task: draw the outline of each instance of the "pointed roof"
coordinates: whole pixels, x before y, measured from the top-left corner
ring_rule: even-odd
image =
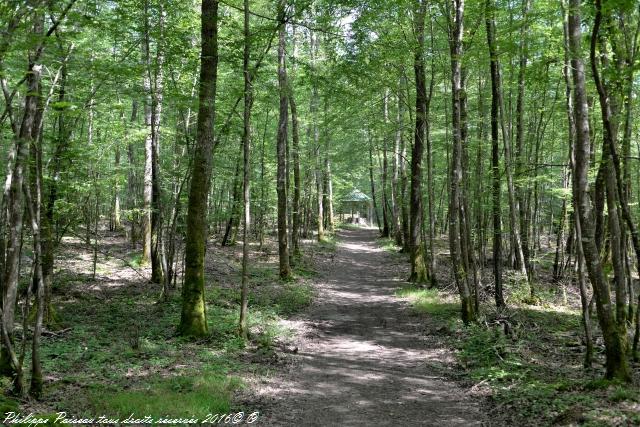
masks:
[[[359,190],[355,189],[351,191],[351,192],[341,199],[342,202],[367,202],[371,200],[371,198],[370,197]]]

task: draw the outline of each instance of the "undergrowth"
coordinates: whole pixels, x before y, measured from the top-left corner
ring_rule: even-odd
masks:
[[[239,275],[236,267],[231,274],[232,282],[222,285],[210,276],[205,294],[209,335],[198,341],[177,336],[176,329],[180,319],[181,303],[178,290],[165,302],[157,303],[158,288],[133,282],[112,286],[108,283],[97,292],[83,290],[84,280],[62,280],[56,290],[55,306],[65,329],[58,335],[44,337],[42,344],[43,371],[48,375],[45,387],[46,405],[52,412],[63,411],[77,417],[93,417],[101,415],[122,419],[131,415],[161,417],[195,417],[201,419],[208,414],[255,409],[239,407],[233,400],[234,393],[244,387],[240,375],[263,375],[271,368],[263,363],[253,363],[250,355],[257,351],[273,351],[275,341],[291,333],[279,322],[282,318],[296,313],[310,304],[313,294],[309,280],[316,274],[307,257],[301,256],[295,266],[293,280],[281,283],[273,266],[256,264],[251,267],[248,321],[250,331],[248,343],[237,334],[240,300]],[[16,400],[4,396],[0,401],[1,412],[16,411],[20,406]],[[131,263],[136,264],[139,257],[133,256]]]
[[[616,383],[600,379],[603,375],[601,347],[593,369],[586,371],[582,366],[583,353],[579,312],[563,306],[557,306],[547,299],[539,306],[511,305],[509,312],[498,315],[490,306],[482,306],[483,317],[476,323],[466,326],[459,320],[459,305],[451,302],[450,296],[435,290],[406,287],[397,291],[396,296],[409,299],[413,309],[428,321],[435,323],[435,328],[448,330],[445,340],[457,349],[457,358],[465,376],[475,387],[488,387],[495,410],[503,418],[501,422],[510,425],[567,425],[574,424],[598,426],[603,425],[640,425],[640,389],[633,385]],[[525,295],[525,291],[517,290],[514,295]],[[549,297],[549,292],[540,294]]]

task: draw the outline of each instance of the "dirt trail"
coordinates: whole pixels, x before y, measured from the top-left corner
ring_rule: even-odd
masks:
[[[468,398],[463,390],[440,375],[434,366],[452,364],[447,350],[434,345],[433,333],[418,317],[412,316],[408,305],[394,296],[394,292],[400,285],[398,262],[392,255],[377,247],[375,240],[377,230],[341,230],[336,255],[321,265],[322,276],[316,285],[317,297],[312,307],[291,323],[297,333],[292,343],[300,348],[288,372],[276,374],[260,391],[265,408],[262,413],[261,425],[286,426],[364,426],[368,425],[425,426],[480,425],[483,419],[478,403]]]

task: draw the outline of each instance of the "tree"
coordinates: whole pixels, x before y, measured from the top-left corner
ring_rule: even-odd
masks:
[[[495,27],[494,6],[492,0],[487,0],[486,5],[486,25],[487,39],[490,57],[490,68],[492,95],[491,110],[492,171],[493,180],[492,195],[493,239],[493,263],[495,298],[497,308],[505,308],[502,286],[502,240],[501,217],[501,205],[500,207],[501,192],[499,134],[498,126],[499,104],[500,95],[498,62],[495,44]]]
[[[279,0],[278,7],[278,21],[279,25],[278,36],[278,80],[280,99],[279,117],[276,148],[277,152],[277,189],[278,201],[277,205],[278,229],[279,267],[279,274],[281,279],[286,280],[291,277],[291,272],[288,247],[287,210],[286,146],[288,126],[288,88],[285,57],[286,41],[286,17],[285,12],[286,4],[286,0]],[[323,221],[321,216],[318,221]]]
[[[251,165],[250,160],[251,132],[251,109],[253,101],[252,96],[251,79],[249,65],[251,48],[250,39],[250,19],[249,0],[244,0],[244,43],[243,64],[244,84],[243,145],[243,208],[244,212],[243,219],[243,242],[242,275],[241,304],[240,310],[239,331],[241,336],[247,340],[248,329],[247,324],[248,292],[249,278],[248,273],[249,251],[249,230],[251,221],[250,208],[250,169]]]
[[[416,0],[414,11],[414,23],[416,42],[414,57],[414,67],[417,93],[416,100],[416,116],[414,142],[412,150],[411,171],[410,212],[410,241],[411,271],[409,280],[417,284],[429,282],[429,275],[424,258],[424,247],[421,241],[422,213],[422,192],[421,188],[422,176],[422,158],[424,150],[424,141],[426,133],[427,119],[427,105],[429,101],[426,86],[426,76],[424,64],[425,46],[424,40],[425,34],[424,29],[425,25],[426,1]]]
[[[463,120],[465,97],[462,74],[461,59],[463,54],[464,0],[452,0],[452,9],[448,17],[449,21],[452,95],[452,112],[453,142],[450,172],[449,241],[454,276],[461,300],[461,313],[462,319],[466,324],[475,321],[477,315],[471,292],[471,286],[473,274],[469,254],[472,249],[468,245],[469,240],[465,194],[463,182],[463,145],[465,133]]]
[[[202,42],[200,63],[199,104],[198,112],[196,144],[194,153],[190,192],[189,192],[185,249],[185,265],[184,282],[182,290],[182,309],[179,330],[180,334],[186,336],[202,336],[208,333],[204,287],[205,282],[204,266],[207,236],[206,216],[211,177],[211,161],[214,142],[214,129],[218,55],[218,0],[203,0],[201,10],[201,38]]]
[[[611,307],[611,298],[595,239],[595,225],[589,193],[588,175],[590,159],[590,134],[584,65],[581,55],[581,28],[580,13],[581,5],[579,0],[570,0],[568,21],[569,43],[574,90],[573,95],[576,135],[574,152],[575,156],[573,175],[574,194],[582,235],[582,248],[586,262],[586,266],[594,291],[599,323],[603,333],[606,351],[606,377],[627,380],[631,379],[626,357],[626,344],[625,334],[616,322]]]

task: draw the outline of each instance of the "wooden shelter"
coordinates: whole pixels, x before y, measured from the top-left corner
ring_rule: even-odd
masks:
[[[340,200],[341,206],[340,215],[343,222],[366,225],[368,224],[373,225],[373,210],[372,199],[367,195],[357,189],[354,189]]]

